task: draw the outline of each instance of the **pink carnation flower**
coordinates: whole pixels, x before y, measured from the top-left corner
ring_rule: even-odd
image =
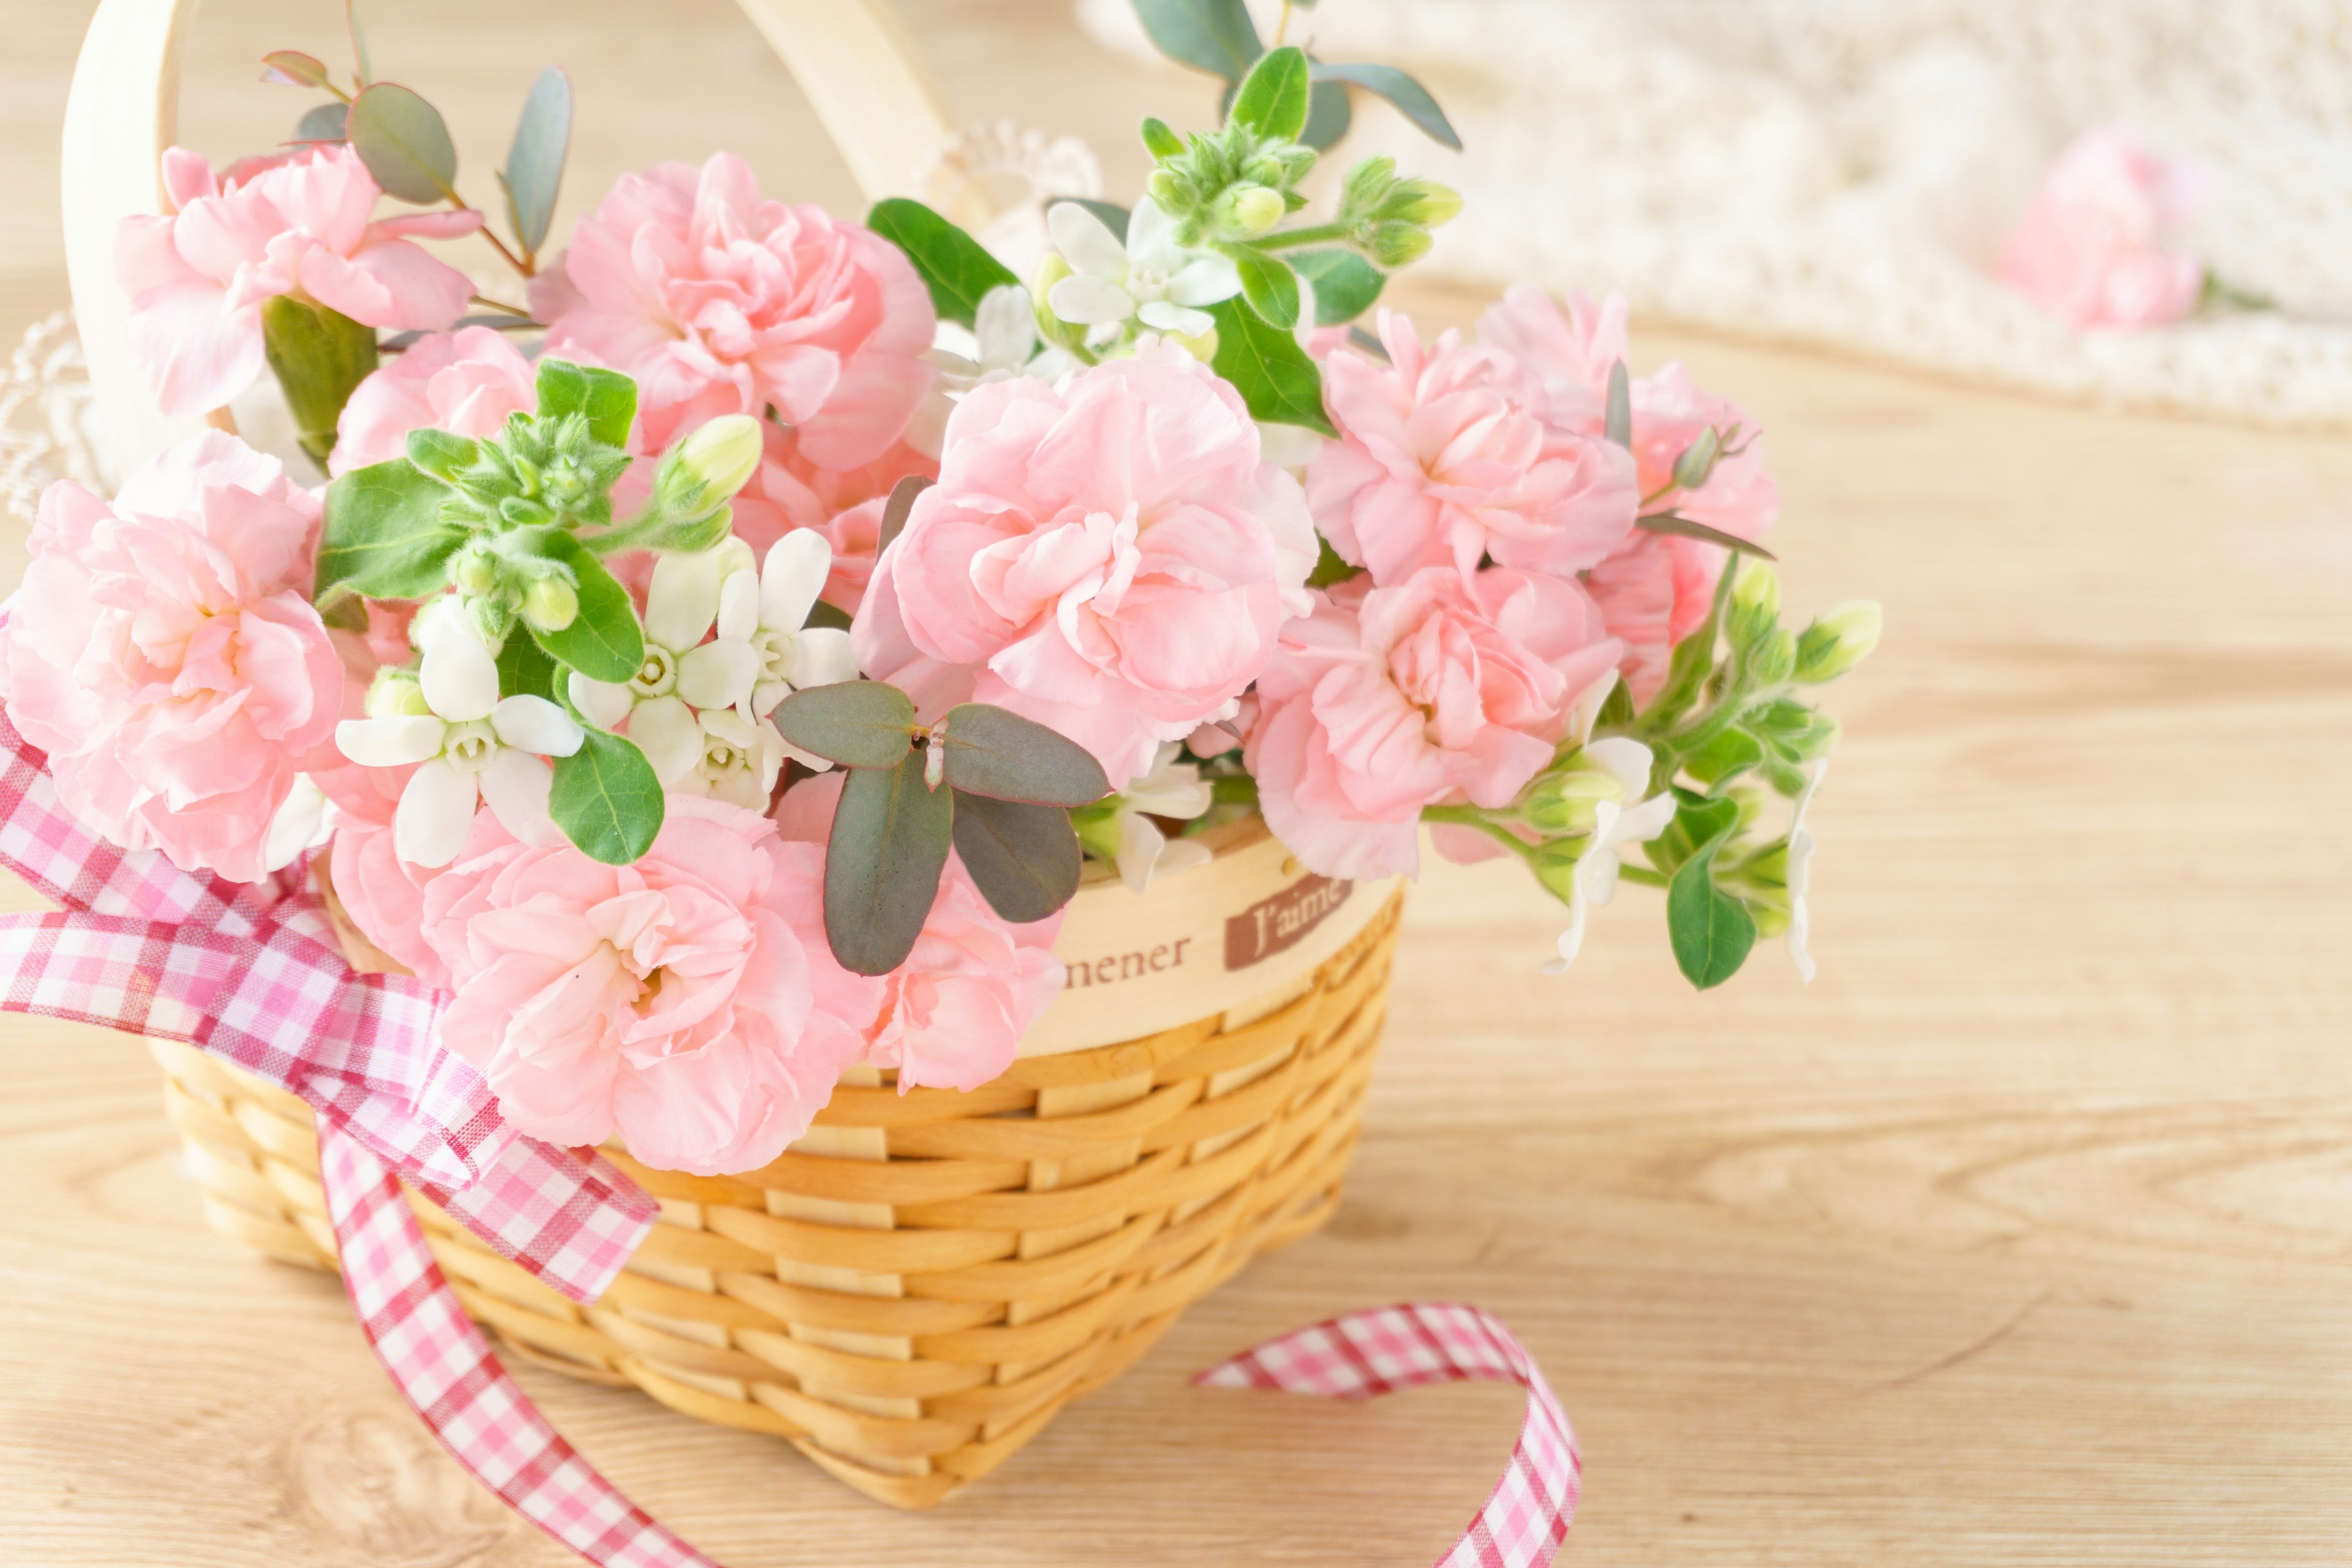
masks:
[[[480,227],[478,213],[424,212],[370,221],[380,190],[355,153],[341,144],[314,146],[286,156],[246,161],[217,175],[198,154],[175,147],[163,156],[163,181],[174,215],[123,218],[115,247],[116,276],[131,300],[130,333],[133,358],[166,415],[197,415],[226,405],[259,375],[265,363],[260,306],[268,298],[295,292],[370,327],[439,331],[460,316],[474,289],[465,275],[436,259],[408,237],[455,238]]]
[[[792,433],[768,423],[763,461],[732,503],[734,532],[763,558],[774,542],[793,529],[813,529],[824,534],[832,546],[832,563],[822,598],[845,613],[856,615],[875,569],[883,513],[888,494],[900,479],[911,476],[937,479],[938,462],[900,441],[871,463],[848,470],[826,469],[809,461]]]
[[[1629,383],[1630,433],[1638,489],[1645,513],[1673,512],[1745,540],[1759,540],[1777,521],[1780,502],[1755,422],[1739,405],[1697,389],[1678,363]],[[1622,673],[1636,702],[1647,702],[1664,682],[1674,646],[1704,622],[1727,554],[1723,548],[1696,540],[1636,530],[1584,575],[1587,585],[1626,651]],[[1551,406],[1580,429],[1598,434],[1605,428],[1606,390],[1612,366],[1625,358],[1624,302],[1614,294],[1598,307],[1584,294],[1572,295],[1566,312],[1538,290],[1522,286],[1513,289],[1480,321],[1480,341],[1509,355],[1542,382]],[[1676,489],[1673,470],[1683,453],[1711,427],[1724,450],[1700,487]]]
[[[443,873],[442,868],[424,868],[399,858],[389,818],[347,822],[334,833],[331,873],[334,892],[352,923],[371,943],[431,985],[446,990],[451,984],[449,966],[427,942],[423,926],[425,889]]]
[[[49,487],[30,538],[31,559],[0,642],[0,676],[12,721],[26,738],[47,752],[62,801],[98,833],[129,848],[160,848],[176,866],[250,882],[263,876],[267,830],[310,752],[329,752],[346,679],[341,661],[309,597],[320,503],[285,476],[280,464],[220,432],[207,432],[162,454],[130,477],[111,503],[68,481]]]
[[[1596,563],[1624,541],[1632,526],[1638,499],[1631,463],[1622,448],[1553,420],[1542,381],[1509,356],[1448,332],[1425,350],[1408,318],[1383,310],[1379,322],[1391,363],[1341,349],[1325,361],[1325,403],[1343,439],[1326,444],[1307,472],[1307,493],[1316,523],[1339,554],[1387,585],[1431,564],[1451,564],[1466,576],[1487,556],[1501,564],[1565,574]]]
[[[623,179],[575,229],[570,250],[530,289],[535,312],[549,324],[548,353],[625,371],[640,382],[639,416],[647,449],[656,449],[716,415],[774,410],[794,427],[810,461],[840,471],[875,461],[900,437],[931,384],[936,315],[928,292],[903,253],[867,229],[833,218],[817,207],[761,200],[751,168],[737,155],[719,153],[698,168],[673,162]]]
[[[931,910],[907,962],[882,980],[885,1000],[867,1035],[866,1063],[898,1070],[899,1089],[933,1086],[971,1090],[1001,1076],[1015,1058],[1020,1040],[1065,987],[1066,967],[1053,952],[1064,912],[1025,925],[1006,922],[990,908],[957,857],[951,853]],[[774,813],[784,837],[821,842],[826,837],[844,782],[837,772],[801,783],[787,793]]]
[[[516,842],[488,811],[478,815],[458,860],[423,887],[419,927],[455,993],[440,1026],[448,1047],[484,1073],[507,1118],[527,1134],[568,1146],[599,1143],[616,1131],[635,1156],[655,1166],[711,1175],[760,1167],[801,1136],[830,1096],[840,1070],[861,1053],[882,1001],[881,983],[849,973],[833,961],[822,932],[823,847],[782,840],[766,818],[725,803],[672,795],[662,828],[648,852],[631,867],[604,866],[566,844],[534,848]],[[383,902],[404,898],[384,874]]]
[[[1596,607],[1573,581],[1505,568],[1487,568],[1466,581],[1449,565],[1426,567],[1391,587],[1369,587],[1361,577],[1332,589],[1310,617],[1291,624],[1256,689],[1260,708],[1244,752],[1268,826],[1305,865],[1324,875],[1358,879],[1418,871],[1418,815],[1425,805],[1465,800],[1487,808],[1506,805],[1551,759],[1582,694],[1609,675],[1621,652]]]
[[[922,493],[860,612],[860,657],[895,669],[918,653],[948,667],[979,667],[974,695],[1048,724],[1090,749],[1117,785],[1148,770],[1160,742],[1182,739],[1241,694],[1271,657],[1282,620],[1308,607],[1303,590],[1318,548],[1298,483],[1261,457],[1259,434],[1236,392],[1181,348],[1153,340],[1129,357],[1077,372],[1057,385],[1025,378],[978,386],[960,403],[948,425],[939,484]],[[877,607],[887,582],[896,604]]]
[[[406,455],[406,437],[416,429],[432,428],[476,438],[497,435],[511,413],[536,411],[535,372],[530,361],[500,332],[483,326],[426,335],[370,375],[355,389],[341,414],[330,468],[334,475]]]
[[[2077,329],[2153,327],[2178,321],[2191,312],[2201,296],[2206,270],[2200,260],[2183,248],[2180,237],[2201,200],[2200,182],[2190,168],[2160,156],[2127,129],[2112,126],[2084,133],[2060,153],[2002,250],[1998,268],[2000,279],[2048,313]]]

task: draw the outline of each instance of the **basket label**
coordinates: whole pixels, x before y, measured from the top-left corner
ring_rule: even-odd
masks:
[[[1230,918],[1225,924],[1225,967],[1229,972],[1246,968],[1294,946],[1346,901],[1355,884],[1318,875],[1307,879]]]

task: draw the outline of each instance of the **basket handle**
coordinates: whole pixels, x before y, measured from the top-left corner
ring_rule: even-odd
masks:
[[[100,0],[79,58],[67,104],[62,140],[62,206],[69,284],[109,465],[117,476],[205,426],[205,419],[167,417],[158,409],[132,366],[128,341],[128,301],[115,279],[112,250],[121,217],[165,211],[159,157],[176,139],[182,48],[197,0]],[[929,76],[883,0],[736,0],[797,80],[868,199],[910,193],[929,161],[950,139],[950,126]]]

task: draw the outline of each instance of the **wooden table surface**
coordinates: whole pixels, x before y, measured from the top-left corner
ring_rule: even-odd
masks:
[[[1254,1339],[1337,1310],[1414,1297],[1478,1301],[1513,1323],[1548,1370],[1582,1437],[1588,1489],[1564,1562],[1587,1565],[2352,1563],[2352,443],[2042,405],[1824,358],[1642,328],[1640,361],[1675,357],[1761,418],[1784,491],[1788,597],[1800,611],[1868,594],[1886,605],[1885,648],[1831,701],[1849,733],[1818,810],[1816,984],[1801,986],[1770,948],[1725,991],[1695,997],[1674,973],[1654,895],[1630,889],[1567,979],[1539,974],[1560,911],[1502,870],[1436,868],[1413,896],[1361,1159],[1336,1223],[1197,1308],[1140,1366],[944,1511],[899,1517],[849,1493],[772,1440],[698,1426],[629,1394],[521,1372],[560,1426],[659,1516],[730,1565],[1424,1564],[1467,1521],[1508,1448],[1520,1402],[1496,1387],[1422,1391],[1360,1408],[1188,1389],[1187,1373]],[[202,1228],[142,1046],[121,1036],[10,1017],[0,1042],[0,1564],[524,1564],[570,1561],[466,1482],[383,1381],[331,1280],[257,1261]],[[585,113],[570,212],[629,164],[731,144],[756,153],[769,188],[850,205],[849,186],[781,72],[724,0],[664,7],[674,34],[642,37],[643,6],[425,1],[376,7],[379,68],[435,89],[482,171],[538,62],[573,66]],[[1055,0],[909,0],[905,8],[964,117],[1009,113],[1093,135],[1121,189],[1140,165],[1126,129],[1141,111],[1198,116],[1201,88],[1101,64]],[[55,126],[87,3],[13,0],[0,78],[0,331],[63,302],[54,196]],[[196,36],[185,138],[223,157],[278,136],[292,99],[247,83],[265,47],[331,47],[325,0],[217,0]],[[1432,316],[1464,320],[1477,301],[1430,299]]]

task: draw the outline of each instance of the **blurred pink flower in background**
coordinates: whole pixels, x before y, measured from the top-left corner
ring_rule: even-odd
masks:
[[[207,432],[162,454],[130,476],[110,503],[68,480],[49,487],[30,538],[31,559],[0,642],[0,693],[19,732],[47,752],[62,801],[94,829],[127,848],[159,848],[177,866],[248,882],[263,876],[267,831],[310,752],[330,751],[347,681],[343,663],[309,598],[320,502],[286,477],[279,463],[221,432]]]
[[[822,930],[823,847],[782,839],[767,818],[724,803],[672,794],[654,846],[632,867],[605,866],[566,844],[535,848],[517,843],[488,811],[479,814],[458,860],[422,888],[421,934],[446,968],[453,996],[440,1025],[443,1042],[484,1074],[509,1121],[526,1134],[569,1146],[598,1143],[617,1131],[635,1157],[658,1167],[711,1175],[751,1169],[775,1159],[831,1095],[839,1071],[862,1052],[884,994],[881,983],[845,972],[833,960]],[[355,874],[376,885],[362,895],[390,911],[407,898],[376,856],[355,858]]]
[[[510,414],[536,410],[535,371],[530,362],[502,333],[487,327],[469,327],[457,331],[427,334],[374,371],[354,390],[341,416],[329,470],[334,475],[406,455],[406,435],[419,428],[433,428],[475,438],[497,435]]]
[[[439,331],[460,317],[474,288],[465,275],[433,258],[408,237],[453,238],[474,232],[483,221],[478,212],[419,212],[371,222],[380,190],[355,153],[344,145],[318,145],[277,157],[246,160],[217,175],[199,155],[177,147],[163,153],[162,179],[176,214],[125,217],[117,237],[116,276],[131,300],[130,335],[133,358],[165,414],[187,416],[224,406],[259,375],[265,363],[260,306],[268,298],[296,292],[369,327]]]
[[[2191,165],[2164,157],[2126,127],[2110,126],[2082,134],[2057,157],[2001,252],[1998,270],[2003,280],[2049,314],[2078,329],[2156,327],[2179,321],[2194,310],[2202,295],[2206,268],[2185,246],[2183,233],[2202,201],[2202,180]]]
[[[1511,356],[1448,331],[1425,349],[1408,317],[1383,310],[1379,324],[1390,363],[1343,348],[1325,359],[1325,403],[1343,439],[1326,443],[1307,472],[1307,493],[1316,522],[1339,553],[1385,586],[1426,565],[1451,564],[1466,576],[1488,555],[1497,563],[1564,574],[1592,565],[1622,542],[1633,522],[1637,498],[1632,464],[1621,447],[1549,419],[1549,401],[1540,378]]]
[[[1466,580],[1443,564],[1381,589],[1359,577],[1332,589],[1312,616],[1286,626],[1280,649],[1257,685],[1258,712],[1244,752],[1268,826],[1307,868],[1333,877],[1379,877],[1418,870],[1418,816],[1424,805],[1465,800],[1487,808],[1504,806],[1551,760],[1580,697],[1610,674],[1621,653],[1592,601],[1572,580],[1493,567]]]
[[[1579,433],[1592,436],[1605,433],[1607,388],[1613,366],[1627,360],[1627,307],[1622,296],[1612,292],[1598,304],[1581,289],[1568,295],[1565,310],[1537,287],[1519,283],[1480,318],[1478,342],[1509,355],[1538,377],[1548,398],[1547,418]]]
[[[569,250],[530,286],[534,313],[549,324],[547,353],[621,371],[638,380],[644,447],[652,451],[718,414],[761,415],[769,405],[796,430],[810,462],[840,471],[875,461],[898,439],[931,384],[936,315],[928,291],[901,251],[860,226],[835,219],[818,207],[763,200],[748,163],[722,153],[699,166],[670,162],[624,178],[575,228]]]
[[[1160,742],[1182,739],[1233,701],[1264,668],[1284,619],[1308,607],[1304,586],[1318,548],[1298,482],[1262,458],[1258,431],[1235,391],[1175,344],[1146,341],[1133,356],[1082,370],[1057,384],[1029,378],[981,385],[966,395],[949,422],[939,484],[922,493],[859,612],[856,648],[866,673],[892,678],[919,658],[973,672],[973,695],[1055,728],[1095,753],[1116,787],[1149,769]]]
[[[732,503],[734,532],[763,557],[770,547],[792,529],[814,529],[825,536],[833,547],[832,565],[823,598],[848,615],[856,613],[875,567],[884,506],[894,485],[908,476],[937,479],[938,463],[901,441],[867,464],[847,470],[826,469],[809,461],[793,432],[767,424],[763,461]]]
[[[1052,951],[1065,915],[1061,910],[1043,921],[1022,924],[1006,921],[990,908],[952,851],[920,935],[904,964],[882,979],[884,1002],[869,1030],[866,1063],[898,1070],[899,1088],[937,1087],[973,1089],[1001,1075],[1014,1058],[1020,1040],[1065,986],[1065,966]],[[845,779],[836,771],[796,784],[785,794],[773,814],[784,837],[821,844],[826,839]]]

